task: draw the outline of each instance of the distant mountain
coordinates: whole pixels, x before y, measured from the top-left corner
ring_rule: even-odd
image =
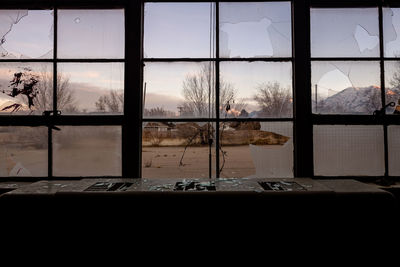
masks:
[[[318,101],[318,106],[313,110],[319,113],[350,113],[355,114],[359,113],[366,114],[371,114],[377,109],[381,108],[381,91],[379,87],[375,86],[370,86],[368,87],[357,88],[351,87],[347,88],[325,99]],[[390,89],[387,93],[396,97],[400,96],[400,93],[398,89]]]

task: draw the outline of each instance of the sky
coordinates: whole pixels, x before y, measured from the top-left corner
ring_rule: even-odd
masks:
[[[215,56],[215,33],[209,30],[215,28],[213,16],[215,12],[215,4],[205,3],[146,3],[145,8],[144,33],[144,52],[146,58],[207,58]],[[220,3],[220,57],[291,57],[291,11],[289,2],[276,3]],[[377,8],[354,8],[352,9],[311,9],[311,53],[313,57],[379,57],[379,33]],[[58,10],[58,58],[109,58],[120,59],[124,57],[124,9],[112,10]],[[0,33],[5,34],[11,25],[11,30],[4,38],[0,50],[6,50],[16,57],[51,58],[53,42],[53,14],[51,10],[29,11],[27,15],[10,25],[10,18],[16,18],[16,11],[1,10],[0,15]],[[187,75],[198,73],[202,65],[198,63],[180,63],[147,63],[144,70],[144,76],[146,84],[146,108],[161,106],[176,112],[178,104],[184,100],[181,95],[183,81]],[[379,85],[379,67],[376,62],[362,63],[312,62],[312,88],[317,84],[323,97],[351,86],[360,87],[371,85]],[[279,81],[284,87],[291,87],[291,77],[292,73],[290,63],[277,62],[271,63],[247,63],[225,62],[220,65],[221,79],[233,84],[240,98],[251,99],[254,95],[256,86],[263,83]],[[91,97],[82,98],[86,103],[80,103],[87,108],[93,105],[100,95],[110,90],[123,90],[123,65],[119,64],[60,64],[59,71],[65,72],[78,90],[93,92]],[[400,9],[384,9],[384,24],[385,56],[395,56],[400,45],[400,39],[397,33],[400,29]]]

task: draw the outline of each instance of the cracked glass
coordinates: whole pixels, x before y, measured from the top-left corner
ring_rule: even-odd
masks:
[[[291,2],[266,2],[262,3],[252,2],[244,3],[220,3],[220,20],[219,24],[220,40],[219,49],[220,47],[220,57],[226,58],[277,57],[291,57],[292,54],[291,49]]]
[[[400,32],[400,8],[383,8],[383,29],[384,49],[384,53],[385,57],[400,57],[400,36],[399,38]]]
[[[367,114],[372,115],[375,110],[380,109],[382,105],[380,83],[380,66],[378,61],[312,61],[312,89],[311,87],[313,113],[326,114]]]
[[[53,67],[52,63],[30,63],[8,62],[0,62],[0,115],[42,115],[42,111],[53,109]]]
[[[379,57],[379,31],[378,8],[311,8],[311,57]]]
[[[0,10],[0,59],[48,59],[53,58],[53,25],[54,19],[52,10]]]
[[[251,121],[245,122],[227,121],[220,123],[220,139],[219,141],[220,147],[219,151],[220,155],[220,176],[226,178],[230,177],[241,178],[245,177],[248,178],[292,178],[293,176],[293,122],[269,122]]]

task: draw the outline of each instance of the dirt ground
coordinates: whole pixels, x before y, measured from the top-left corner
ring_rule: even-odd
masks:
[[[142,174],[144,178],[166,177],[176,178],[209,177],[209,171],[208,167],[209,157],[209,148],[205,146],[201,147],[189,147],[186,151],[183,160],[183,166],[179,166],[180,160],[185,147],[143,147],[142,152]],[[229,146],[222,148],[225,152],[225,163],[220,177],[245,177],[255,174],[255,170],[250,153],[249,145],[243,146]],[[212,149],[213,161],[215,163],[215,148]],[[222,155],[220,155],[220,167],[222,167],[223,161]],[[215,178],[215,166],[213,163],[212,172]]]

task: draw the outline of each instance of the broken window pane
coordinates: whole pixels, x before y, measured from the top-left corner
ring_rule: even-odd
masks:
[[[400,167],[399,163],[400,159],[400,126],[396,125],[390,125],[392,126],[388,126],[388,141],[389,171],[389,175],[392,176],[400,176]]]
[[[383,29],[384,47],[384,51],[385,57],[400,57],[400,37],[399,39],[400,31],[400,8],[383,8]]]
[[[113,10],[58,10],[58,43],[57,58],[124,58],[125,28],[124,9],[117,9]]]
[[[241,3],[220,3],[220,20],[219,24],[220,34],[220,56],[227,58],[243,57],[247,58],[254,57],[291,57],[291,2],[265,2],[263,3],[251,2]]]
[[[53,172],[55,176],[122,176],[121,149],[122,145],[121,140],[121,126],[58,126],[59,130],[53,130]]]
[[[143,108],[144,106],[143,117],[147,118],[174,117],[201,117],[206,118],[215,116],[215,106],[213,105],[215,97],[214,89],[215,79],[214,63],[208,62],[195,62],[189,63],[185,62],[163,63],[153,63],[147,62],[144,69]]]
[[[48,131],[47,127],[0,127],[0,160],[3,164],[0,164],[0,177],[33,176],[42,177],[47,176],[48,136]]]
[[[378,8],[311,8],[311,53],[312,57],[379,57],[379,33]]]
[[[385,80],[386,104],[390,104],[388,103],[393,102],[392,106],[388,106],[386,109],[386,113],[389,114],[393,114],[395,110],[396,106],[400,105],[399,101],[400,99],[400,61],[386,61],[385,64]]]
[[[37,115],[42,115],[43,111],[53,109],[53,67],[52,63],[30,63],[4,62],[0,64],[0,114],[5,115],[26,115],[30,114]]]
[[[59,94],[58,105],[57,109],[62,111],[62,114],[101,114],[120,114],[123,112],[124,98],[124,63],[59,63],[57,68],[59,82],[58,86]]]
[[[220,118],[231,117],[250,117],[254,118],[273,117],[292,117],[293,102],[292,89],[292,66],[290,62],[220,62]]]
[[[214,57],[215,46],[214,42],[215,28],[215,3],[145,3],[144,26],[144,57],[149,58],[201,58]]]
[[[280,178],[293,177],[293,133],[292,122],[260,122],[256,121],[240,122],[228,122],[220,123],[220,170],[221,177],[251,177],[264,178],[269,177]]]
[[[324,176],[379,176],[384,175],[385,170],[384,157],[384,149],[383,126],[377,126],[355,125],[348,126],[344,125],[314,125],[314,174]]]
[[[209,137],[213,138],[215,131],[215,124],[204,122],[147,122],[143,124],[142,141],[142,177],[147,178],[209,178],[209,155],[212,155],[212,175],[215,179],[215,142],[211,149],[208,143]]]
[[[0,10],[0,60],[13,58],[17,59],[38,58],[45,58],[43,59],[53,58],[53,25],[54,19],[52,10]]]
[[[378,61],[312,61],[312,101],[313,113],[326,114],[367,114],[372,115],[375,110],[380,109],[382,105],[380,83],[380,66]]]

